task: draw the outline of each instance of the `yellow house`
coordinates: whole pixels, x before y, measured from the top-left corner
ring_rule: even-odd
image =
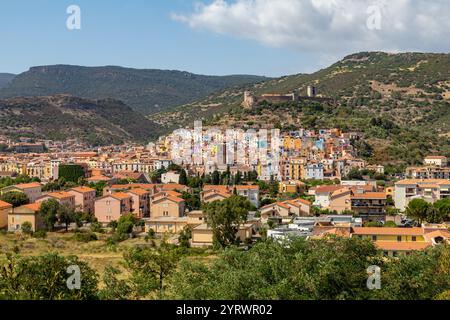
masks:
[[[151,204],[151,218],[164,217],[180,217],[184,216],[185,208],[185,201],[181,198],[169,195],[170,196],[165,196],[154,199]]]
[[[432,243],[426,240],[424,230],[423,228],[395,228],[373,227],[354,227],[352,236],[363,238],[367,238],[373,241],[378,248],[384,251],[384,255],[396,256],[399,254],[408,254],[412,251],[418,250],[422,250],[432,245]]]
[[[8,214],[11,209],[12,209],[12,205],[6,202],[0,200],[0,229],[7,228],[8,224]]]
[[[200,246],[213,246],[213,233],[212,229],[206,224],[202,224],[192,229],[192,234],[191,245],[199,247]],[[243,242],[247,239],[252,238],[253,232],[253,223],[248,223],[240,226],[235,238],[239,238],[240,241]]]
[[[145,224],[146,232],[152,229],[157,233],[173,233],[173,234],[181,232],[188,224],[188,217],[179,217],[163,216],[161,217],[157,217],[148,219]]]
[[[279,192],[282,193],[302,193],[304,189],[305,184],[302,182],[298,180],[291,180],[287,181],[283,181],[279,183]]]
[[[13,232],[21,230],[22,224],[25,222],[29,222],[32,227],[32,231],[34,232],[44,227],[44,223],[42,219],[39,214],[40,203],[32,203],[15,208],[11,208],[8,215],[8,231]]]

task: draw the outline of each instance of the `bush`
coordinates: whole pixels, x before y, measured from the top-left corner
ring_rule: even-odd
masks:
[[[79,242],[82,242],[87,243],[93,241],[97,241],[98,239],[94,232],[76,232],[73,238],[75,240]]]
[[[99,233],[103,233],[103,230],[101,224],[98,222],[93,222],[92,224],[91,222],[90,228],[91,232]]]
[[[27,235],[31,235],[32,233],[32,224],[30,222],[26,221],[22,223],[21,228],[22,232]]]
[[[35,232],[34,231],[33,237],[36,238],[41,239],[45,239],[47,236],[47,232],[44,230],[39,230]]]

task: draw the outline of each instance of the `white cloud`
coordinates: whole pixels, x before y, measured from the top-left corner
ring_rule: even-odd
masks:
[[[173,14],[172,18],[193,28],[255,41],[267,46],[295,49],[302,52],[315,53],[328,57],[341,55],[358,51],[382,50],[395,52],[400,51],[421,51],[446,52],[450,51],[450,1],[446,0],[237,0],[231,1],[215,0],[209,4],[199,3],[192,13]],[[367,21],[369,17],[368,10],[369,6],[376,6],[381,14],[380,29],[368,28]]]

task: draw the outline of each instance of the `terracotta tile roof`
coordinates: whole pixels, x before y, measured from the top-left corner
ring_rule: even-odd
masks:
[[[435,159],[436,160],[443,160],[448,158],[444,156],[428,156],[426,157],[425,158],[425,159],[429,159],[431,160]]]
[[[366,192],[361,194],[357,193],[352,195],[351,198],[354,199],[380,199],[382,200],[387,198],[387,196],[385,192]]]
[[[111,196],[119,200],[122,200],[131,198],[131,196],[129,194],[121,192],[119,192],[111,194]]]
[[[13,205],[6,202],[0,200],[0,209],[2,209],[11,208],[12,206]]]
[[[203,186],[203,190],[204,192],[208,191],[213,190],[219,191],[225,193],[230,192],[230,188],[228,186],[222,185],[205,185]]]
[[[14,186],[21,189],[35,188],[38,187],[42,187],[42,185],[41,184],[37,182],[32,182],[34,183],[30,183],[18,184]]]
[[[397,182],[396,185],[418,185],[437,184],[450,184],[450,180],[444,179],[406,179]]]
[[[379,249],[389,251],[404,251],[423,250],[431,246],[431,242],[401,242],[379,241],[375,241],[375,244]]]
[[[138,195],[146,195],[150,193],[149,191],[139,188],[136,188],[132,189],[126,192],[128,193],[132,193]]]
[[[354,227],[353,230],[354,234],[359,235],[406,235],[417,236],[424,235],[424,231],[423,229],[418,227],[414,228],[396,228],[376,227]]]
[[[36,212],[39,211],[41,204],[42,203],[34,203],[30,204],[24,205],[22,206]]]
[[[284,203],[289,204],[293,204],[291,205],[298,206],[299,204],[299,203],[310,206],[312,203],[310,201],[300,198],[296,198],[298,199],[284,201]]]
[[[88,187],[82,186],[78,187],[77,187],[70,189],[70,190],[81,193],[87,193],[94,192],[97,190]]]
[[[131,189],[135,188],[148,189],[152,189],[156,187],[158,185],[154,184],[138,183],[134,183],[132,184],[127,184],[123,185],[117,184],[113,184],[111,187],[111,189]]]
[[[207,199],[216,196],[220,196],[224,198],[228,198],[232,196],[231,195],[230,193],[226,193],[214,190],[212,190],[207,192],[203,195],[203,199]]]
[[[177,197],[169,195],[167,196],[161,197],[157,199],[154,200],[153,203],[157,203],[161,201],[168,200],[178,203],[181,203],[185,201],[184,199]]]
[[[450,239],[450,230],[443,229],[441,230],[437,230],[425,233],[425,237],[430,240],[433,238],[437,237],[441,237],[445,239]]]
[[[45,195],[44,196],[44,197],[47,196],[53,197],[59,199],[64,199],[72,197],[74,197],[75,196],[67,192],[63,191],[60,192],[51,192]]]
[[[236,190],[259,190],[259,186],[257,185],[239,185],[235,186]]]
[[[181,190],[187,187],[185,186],[180,184],[176,184],[174,183],[172,184],[165,184],[161,185],[162,189],[162,190],[166,191],[167,190],[174,190],[176,189]]]
[[[342,188],[342,186],[340,185],[325,185],[321,186],[317,186],[315,190],[315,193],[318,194],[327,193],[331,193]]]
[[[87,179],[87,181],[110,181],[111,179],[111,178],[101,175],[97,176],[93,176]]]

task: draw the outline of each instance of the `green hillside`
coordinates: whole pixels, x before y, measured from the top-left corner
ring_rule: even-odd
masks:
[[[18,98],[0,100],[0,133],[13,138],[24,137],[59,140],[70,138],[79,138],[92,145],[116,144],[133,141],[146,143],[158,136],[161,128],[120,101],[110,99],[100,100],[89,100],[62,95],[44,97]]]
[[[370,161],[380,163],[419,163],[424,155],[430,153],[438,153],[450,156],[450,54],[405,53],[401,54],[373,53],[365,52],[351,55],[327,68],[308,75],[304,74],[289,76],[231,90],[212,95],[201,101],[180,107],[168,112],[153,115],[149,118],[171,130],[181,126],[192,125],[194,120],[203,118],[206,124],[248,127],[279,127],[287,131],[299,127],[314,128],[339,127],[344,129],[362,132],[367,143],[358,142],[363,155]],[[261,105],[251,110],[246,110],[241,106],[244,90],[251,90],[257,95],[264,93],[285,93],[294,92],[305,96],[307,85],[316,85],[319,96],[336,98],[337,106],[323,105],[319,103],[305,102],[299,104]]]
[[[212,93],[229,87],[257,82],[268,79],[263,77],[242,75],[222,76],[207,76],[178,71],[154,70],[143,70],[111,66],[101,67],[87,67],[64,65],[33,67],[28,71],[16,76],[7,86],[0,90],[0,98],[7,98],[25,96],[45,96],[59,94],[68,94],[84,98],[95,99],[113,98],[122,101],[136,110],[145,114],[166,110],[167,108],[184,104],[203,98]]]

